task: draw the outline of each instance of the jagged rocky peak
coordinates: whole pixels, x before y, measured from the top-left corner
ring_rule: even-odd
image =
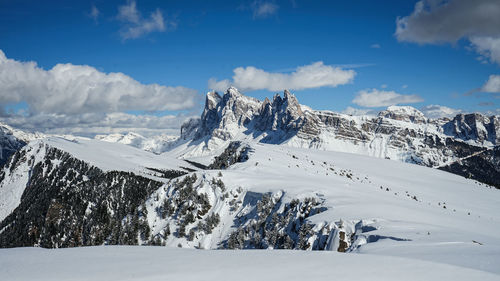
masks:
[[[205,106],[203,112],[199,121],[191,120],[185,123],[181,129],[181,137],[185,139],[192,135],[197,139],[206,136],[216,137],[220,139],[227,140],[231,138],[236,134],[242,131],[250,130],[254,132],[265,132],[273,134],[276,138],[276,132],[279,132],[280,138],[306,127],[311,128],[316,127],[306,123],[312,122],[313,117],[305,115],[296,97],[287,90],[284,91],[283,96],[276,94],[272,101],[267,98],[263,101],[243,95],[235,87],[230,87],[223,96],[213,91],[207,93]],[[305,131],[312,131],[308,129]]]
[[[259,100],[242,95],[236,88],[230,87],[222,97],[216,92],[211,92],[207,93],[205,108],[202,114],[199,126],[195,135],[195,138],[200,138],[204,136],[210,135],[221,139],[226,140],[232,137],[232,133],[236,132],[238,128],[242,127],[249,123],[255,114],[257,116],[261,103]]]
[[[488,141],[496,145],[500,143],[500,121],[497,115],[488,117],[478,113],[472,113],[470,114],[458,114],[451,121],[444,125],[444,129],[446,134],[465,140],[476,140],[480,142]]]
[[[423,123],[427,123],[428,121],[424,114],[420,111],[413,107],[409,106],[390,106],[385,110],[381,111],[378,115],[379,117],[383,117],[401,121],[416,123],[422,124]]]

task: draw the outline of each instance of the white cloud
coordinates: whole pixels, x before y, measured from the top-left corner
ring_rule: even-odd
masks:
[[[0,106],[10,103],[24,102],[28,105],[30,114],[45,113],[68,114],[77,114],[93,112],[115,112],[133,110],[155,111],[174,110],[181,110],[193,108],[196,104],[197,95],[195,90],[183,87],[172,87],[155,84],[143,84],[122,73],[103,73],[90,66],[67,64],[58,64],[49,70],[40,69],[35,62],[21,62],[6,58],[5,54],[0,49]]]
[[[100,14],[100,12],[97,7],[93,4],[91,6],[91,10],[89,14],[89,17],[93,19],[96,24],[97,24],[98,18]]]
[[[27,116],[15,114],[0,117],[0,122],[8,124],[16,128],[27,131],[35,131],[50,134],[69,134],[93,137],[94,135],[99,134],[124,133],[133,132],[146,136],[162,134],[178,135],[180,132],[180,126],[186,120],[193,116],[175,115],[160,116],[152,115],[135,115],[123,113],[89,113],[73,115],[59,114],[46,114],[42,113],[37,115]]]
[[[140,17],[141,17],[139,12],[136,7],[136,2],[132,0],[133,1],[128,1],[128,3],[124,5],[118,7],[118,14],[117,18],[123,21],[135,23],[139,23]]]
[[[500,1],[496,0],[483,0],[479,1],[463,0],[451,0],[447,1],[439,0],[424,0],[416,3],[414,10],[411,15],[397,19],[397,25],[395,35],[399,41],[415,42],[421,44],[453,43],[463,38],[468,39],[479,54],[489,58],[493,62],[500,63],[500,16]]]
[[[356,108],[349,106],[348,107],[341,112],[341,113],[355,116],[366,115],[377,115],[378,113],[378,111],[370,109],[362,108]]]
[[[256,18],[265,18],[273,15],[278,11],[279,7],[279,6],[271,2],[255,1],[251,4],[251,8],[253,12],[253,17]]]
[[[493,37],[471,37],[470,40],[472,45],[475,49],[481,56],[485,58],[489,58],[490,61],[495,63],[500,64],[500,37],[495,38]]]
[[[218,81],[214,78],[210,78],[208,81],[208,87],[213,90],[221,92],[223,92],[228,89],[231,86],[231,82],[228,80],[227,79]]]
[[[428,105],[423,107],[419,110],[427,117],[433,119],[435,119],[443,117],[453,117],[460,113],[464,112],[463,111],[459,109],[455,109],[440,105]]]
[[[481,91],[491,93],[500,93],[500,75],[490,75],[488,81],[482,86]]]
[[[495,108],[497,109],[485,111],[484,114],[488,116],[490,116],[495,115],[500,117],[500,108]]]
[[[384,107],[392,105],[402,104],[406,104],[422,102],[424,100],[417,95],[405,95],[397,93],[393,91],[387,91],[374,89],[360,90],[357,95],[352,102],[360,106],[367,107]]]
[[[281,91],[285,89],[295,90],[299,90],[311,88],[327,87],[334,87],[352,82],[356,73],[354,70],[347,70],[337,67],[323,64],[323,62],[316,62],[308,65],[298,67],[291,73],[270,73],[252,66],[244,67],[239,67],[233,70],[234,74],[231,81],[227,80],[218,81],[213,78],[209,80],[209,88],[220,91],[225,91],[228,86],[232,85],[243,91],[261,90],[265,89],[271,91]]]
[[[381,48],[381,45],[379,44],[372,44],[370,47],[370,48],[379,49]]]
[[[135,0],[131,0],[124,5],[118,7],[118,13],[117,18],[124,23],[120,34],[123,40],[135,39],[155,31],[162,32],[176,29],[178,23],[174,20],[165,20],[161,11],[158,9],[151,13],[150,18],[143,18],[141,14],[137,9]]]
[[[383,89],[387,88],[389,86],[386,84],[382,84],[381,87]]]

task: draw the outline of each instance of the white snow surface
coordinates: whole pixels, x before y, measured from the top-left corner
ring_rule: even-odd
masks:
[[[350,255],[333,252],[313,252],[282,250],[276,251],[257,250],[239,251],[181,249],[164,247],[102,246],[51,250],[34,248],[0,249],[0,280],[18,281],[25,280],[63,280],[67,281],[86,280],[102,281],[121,280],[151,281],[158,280],[181,281],[197,280],[215,281],[226,280],[290,280],[404,280],[408,281],[417,280],[480,280],[484,281],[499,280],[499,276],[486,272],[438,263],[433,263],[402,258],[363,254]]]
[[[170,169],[174,169],[179,170],[181,166],[196,169],[186,162],[166,155],[157,155],[125,144],[102,141],[79,137],[75,137],[71,139],[56,137],[48,137],[42,141],[52,147],[58,148],[69,153],[75,157],[101,169],[105,171],[128,171],[142,174],[145,168]]]
[[[381,280],[500,280],[500,191],[483,184],[435,169],[372,157],[332,151],[324,151],[281,145],[274,145],[251,142],[252,151],[246,162],[236,164],[220,172],[228,193],[242,190],[238,198],[243,198],[248,192],[282,194],[285,201],[310,197],[318,198],[328,210],[307,218],[317,226],[343,221],[348,227],[360,222],[372,228],[369,232],[359,234],[351,253],[286,251],[219,251],[174,249],[178,244],[191,248],[201,245],[206,249],[214,249],[234,230],[233,223],[239,210],[233,212],[216,197],[210,197],[210,203],[221,216],[221,222],[210,235],[189,241],[184,238],[169,237],[166,248],[148,247],[99,247],[59,250],[25,249],[0,250],[0,280],[30,280],[35,275],[43,280],[208,280],[248,279],[315,280],[327,279],[373,280],[374,276]],[[79,138],[69,139],[51,137],[40,141],[63,150],[104,170],[122,170],[142,174],[145,167],[176,168],[190,165],[176,156],[209,164],[215,155],[193,153],[191,158],[187,156],[188,147],[157,155],[124,144]],[[0,193],[0,208],[10,213],[19,201],[26,182],[20,169],[19,180],[12,176],[2,188],[9,193]],[[154,217],[154,196],[164,193],[165,185],[147,200],[148,218],[153,234],[158,233],[166,222]],[[219,170],[197,172],[199,181],[218,177]],[[15,202],[6,207],[1,203],[10,200]],[[13,200],[9,194],[18,194]],[[216,151],[220,152],[223,147],[219,146]],[[202,190],[211,188],[202,185]]]
[[[174,146],[179,137],[178,136],[164,135],[156,135],[148,138],[136,133],[130,132],[126,134],[123,134],[96,135],[93,139],[109,142],[114,142],[128,145],[148,151],[157,154],[167,151]]]
[[[236,164],[224,171],[222,179],[228,188],[234,190],[241,188],[246,192],[271,192],[275,194],[283,192],[288,200],[295,198],[316,197],[323,201],[328,210],[308,218],[317,225],[342,221],[355,223],[361,221],[377,229],[367,233],[366,240],[358,239],[359,247],[353,252],[395,256],[448,264],[492,272],[500,274],[500,209],[500,191],[486,185],[443,171],[416,165],[347,153],[323,151],[264,144],[252,144],[254,151],[247,162]],[[188,242],[183,238],[170,240],[166,245],[175,246],[180,243],[186,247],[195,247],[199,242],[206,248],[213,248],[224,238],[234,219],[221,205],[222,229],[215,230],[211,242],[203,241]],[[202,174],[209,179],[216,176],[217,171],[206,171]],[[197,161],[208,163],[201,157],[196,157]],[[345,174],[352,174],[351,179]]]

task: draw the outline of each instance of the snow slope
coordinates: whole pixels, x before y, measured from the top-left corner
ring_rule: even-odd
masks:
[[[154,174],[149,168],[164,170],[176,170],[185,171],[184,167],[192,171],[198,169],[187,162],[165,155],[158,155],[127,145],[76,137],[67,136],[66,138],[60,137],[48,137],[31,141],[21,151],[25,152],[24,160],[17,164],[12,169],[6,166],[2,167],[2,171],[6,176],[0,183],[0,222],[15,209],[21,201],[21,197],[30,179],[31,173],[35,164],[39,162],[44,158],[47,146],[56,148],[69,153],[74,157],[88,163],[105,171],[125,171],[157,180],[166,181],[153,175]]]
[[[128,171],[137,173],[141,173],[145,168],[172,169],[180,169],[180,167],[188,167],[194,169],[190,164],[167,155],[160,156],[128,145],[77,137],[71,139],[56,137],[50,137],[43,140],[44,143],[70,153],[77,158],[100,168],[105,171],[115,170],[122,171]]]
[[[165,278],[200,279],[200,274],[206,274],[206,279],[223,277],[244,278],[255,278],[262,274],[270,277],[291,278],[309,276],[314,280],[327,277],[372,278],[375,271],[381,278],[386,274],[394,277],[419,280],[442,279],[455,280],[500,279],[500,191],[484,184],[436,169],[361,155],[261,143],[247,138],[249,147],[248,160],[234,164],[226,170],[203,170],[190,166],[197,171],[179,178],[181,182],[189,177],[193,178],[191,187],[184,189],[177,180],[167,181],[148,197],[137,213],[147,214],[138,220],[146,222],[152,233],[138,240],[138,244],[148,245],[150,236],[160,240],[166,228],[172,231],[160,241],[170,247],[164,248],[130,248],[122,247],[92,248],[47,252],[36,249],[0,250],[0,261],[8,266],[0,268],[0,280],[10,280],[12,276],[3,274],[13,274],[23,280],[30,277],[31,271],[20,272],[14,258],[23,259],[44,272],[43,277],[55,278],[54,273],[70,280],[72,270],[51,272],[50,264],[72,258],[95,262],[89,269],[96,279],[109,279],[122,266],[131,267],[132,259],[138,264],[139,272],[125,271],[118,277],[143,279]],[[146,168],[176,169],[190,165],[179,157],[209,165],[224,148],[225,141],[205,153],[181,154],[182,149],[189,150],[189,145],[158,155],[126,145],[82,138],[69,139],[50,137],[45,139],[30,142],[25,148],[42,158],[43,152],[37,152],[37,147],[55,147],[106,171],[121,170],[147,176]],[[254,238],[245,233],[257,219],[260,199],[267,193],[275,204],[269,214],[268,223],[275,213],[280,217],[295,199],[301,207],[307,207],[303,202],[312,197],[318,204],[318,211],[308,216],[298,213],[296,222],[311,225],[311,235],[304,238],[311,244],[300,248],[311,250],[321,242],[321,249],[333,250],[329,253],[288,251],[197,251],[174,249],[174,247],[215,249],[227,246],[231,237],[238,232],[243,233],[241,248],[252,249]],[[0,206],[8,214],[15,208],[28,181],[30,168],[27,161],[8,173],[0,186],[0,202],[11,202]],[[221,218],[209,233],[200,231],[199,224],[215,213]],[[294,239],[294,248],[302,239],[295,232],[282,228],[277,231]],[[179,210],[193,210],[194,219],[187,223]],[[166,202],[175,207],[168,215],[161,215],[159,211]],[[270,265],[271,270],[250,274],[258,268],[262,268],[262,264]],[[261,237],[266,248],[273,248],[276,244],[269,243],[269,237]],[[193,231],[192,237],[178,234],[182,223],[186,233]],[[211,183],[215,180],[222,180],[224,188],[216,187]],[[198,201],[206,201],[207,209],[202,212]],[[198,273],[191,268],[206,262]],[[341,249],[351,254],[341,255],[333,252]],[[390,270],[381,272],[376,269],[389,266]],[[165,267],[167,259],[172,267],[166,271]],[[247,268],[241,265],[254,264],[254,268]],[[218,271],[222,263],[227,264],[222,271]],[[107,264],[110,268],[103,269],[101,264]],[[355,264],[366,264],[362,268]]]
[[[500,237],[498,233],[500,229],[500,192],[494,188],[442,171],[410,164],[346,153],[318,151],[263,144],[254,146],[255,151],[247,162],[237,164],[223,174],[225,182],[256,192],[270,192],[285,191],[290,198],[297,198],[315,195],[323,199],[328,210],[309,218],[313,222],[318,224],[341,220],[354,222],[362,220],[378,229],[368,232],[365,242],[361,236],[357,242],[360,246],[355,252],[401,256],[447,263],[500,273]],[[378,240],[371,244],[369,240]]]
[[[48,250],[35,248],[0,249],[0,280],[18,281],[25,280],[64,280],[68,281],[81,280],[109,281],[114,280],[167,280],[172,281],[204,280],[208,281],[231,280],[387,280],[459,280],[499,280],[499,276],[485,272],[443,264],[384,256],[364,255],[346,255],[334,252],[272,251],[206,251],[158,247],[106,246]]]

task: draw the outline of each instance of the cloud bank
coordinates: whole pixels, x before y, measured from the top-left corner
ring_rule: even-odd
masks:
[[[454,43],[461,39],[467,39],[479,54],[493,62],[500,64],[500,1],[496,0],[483,0],[479,1],[463,0],[424,0],[416,3],[414,10],[411,15],[396,19],[396,30],[395,34],[398,40],[423,44]]]
[[[354,104],[365,107],[385,107],[393,105],[402,104],[406,104],[422,102],[423,100],[420,96],[416,95],[405,95],[397,93],[393,91],[389,91],[373,89],[368,89],[359,91],[356,96],[352,101]]]
[[[176,135],[180,134],[180,127],[182,123],[193,116],[183,115],[167,115],[163,116],[149,115],[137,115],[115,112],[117,113],[90,113],[74,115],[56,114],[40,114],[29,116],[15,114],[0,117],[0,121],[22,130],[29,131],[35,131],[50,134],[69,134],[92,137],[98,134],[123,133],[134,132],[146,136],[163,134]]]
[[[133,110],[156,111],[189,109],[195,106],[196,90],[183,87],[172,87],[155,84],[143,84],[122,73],[103,73],[90,66],[67,64],[58,64],[49,70],[40,69],[35,62],[20,62],[6,57],[0,49],[0,105],[11,103],[26,102],[31,113],[43,113],[74,114],[94,112],[115,112]]]
[[[21,129],[34,130],[49,133],[80,133],[84,134],[115,132],[126,130],[132,130],[144,132],[159,130],[178,129],[185,118],[181,115],[158,116],[154,114],[144,115],[137,115],[122,113],[128,111],[141,111],[161,113],[165,111],[193,109],[197,104],[199,97],[196,90],[180,86],[176,87],[165,86],[156,84],[143,84],[122,73],[103,73],[90,66],[66,64],[57,64],[51,69],[45,70],[37,66],[36,62],[22,62],[7,58],[0,49],[0,121]],[[28,107],[14,112],[7,112],[6,105],[24,103]]]
[[[252,66],[244,67],[239,67],[233,70],[234,74],[231,81],[226,79],[226,80],[217,81],[214,77],[208,81],[208,87],[217,91],[225,91],[230,85],[234,86],[243,91],[263,90],[276,91],[281,91],[285,89],[296,90],[324,87],[334,87],[352,82],[356,74],[355,70],[347,70],[336,66],[324,65],[322,61],[298,67],[291,73],[275,73],[266,71]]]

